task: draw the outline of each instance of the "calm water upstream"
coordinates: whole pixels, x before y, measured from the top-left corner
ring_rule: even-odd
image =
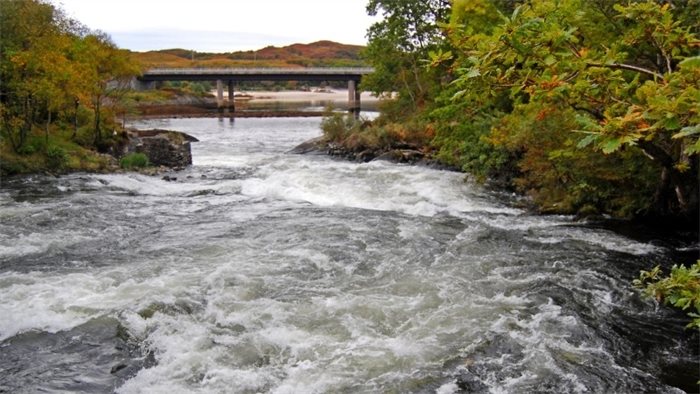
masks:
[[[134,126],[167,128],[188,132],[202,141],[193,145],[194,166],[175,175],[176,181],[135,174],[35,177],[3,181],[0,191],[0,392],[17,392],[224,393],[477,392],[508,393],[647,392],[676,393],[698,379],[697,337],[683,331],[683,314],[656,308],[652,302],[641,300],[629,284],[636,271],[673,260],[673,249],[696,247],[650,235],[633,239],[600,227],[577,223],[568,217],[540,217],[512,207],[506,198],[464,181],[463,174],[385,163],[354,164],[322,156],[301,156],[284,153],[297,144],[320,134],[318,118],[268,119],[182,119],[142,121]]]

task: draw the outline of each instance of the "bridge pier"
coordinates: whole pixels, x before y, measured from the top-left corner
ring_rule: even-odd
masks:
[[[217,90],[217,108],[219,112],[223,112],[224,107],[223,94],[223,82],[220,78],[219,80],[216,80]]]
[[[231,113],[235,112],[234,91],[234,81],[229,79],[228,84],[228,104],[229,110]]]
[[[348,112],[354,115],[355,118],[359,118],[361,107],[361,99],[360,92],[357,88],[357,80],[348,80]]]
[[[156,82],[154,81],[143,81],[136,78],[133,78],[130,82],[129,86],[130,88],[138,91],[153,90],[156,88]]]

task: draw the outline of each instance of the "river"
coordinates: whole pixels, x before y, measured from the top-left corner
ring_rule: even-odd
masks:
[[[134,123],[137,128],[165,128],[187,132],[201,141],[192,145],[194,166],[165,179],[137,174],[42,176],[3,180],[0,198],[0,392],[240,393],[461,392],[522,393],[646,392],[675,393],[693,389],[698,372],[697,335],[684,331],[685,315],[641,299],[629,283],[640,269],[671,263],[677,250],[692,251],[697,246],[651,234],[633,238],[599,225],[578,223],[566,216],[538,216],[516,207],[516,197],[493,192],[465,180],[465,174],[380,162],[357,164],[318,155],[293,155],[285,152],[320,133],[318,118],[202,119],[151,120]]]

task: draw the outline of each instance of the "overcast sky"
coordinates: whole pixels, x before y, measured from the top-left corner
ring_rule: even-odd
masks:
[[[330,40],[348,44],[364,45],[366,30],[375,19],[366,15],[365,8],[367,0],[51,0],[71,17],[90,27],[110,34],[115,43],[122,48],[138,51],[173,48],[183,48],[206,52],[226,52],[257,49],[270,45],[281,46],[297,43],[308,43],[320,40]]]

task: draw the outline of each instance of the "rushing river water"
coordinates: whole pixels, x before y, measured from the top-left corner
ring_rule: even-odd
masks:
[[[684,315],[642,300],[629,284],[637,270],[671,262],[674,249],[695,247],[653,236],[632,239],[598,226],[578,224],[569,217],[538,217],[509,204],[509,197],[495,194],[464,180],[464,174],[379,162],[357,164],[324,157],[286,154],[293,146],[319,134],[319,118],[267,119],[180,119],[143,121],[135,127],[182,130],[201,140],[193,145],[194,166],[174,175],[175,182],[138,174],[43,176],[3,181],[0,197],[0,392],[44,392],[67,391],[139,393],[218,393],[481,392],[506,393],[551,392],[650,392],[673,393],[691,389],[698,378],[697,336],[683,330]]]

